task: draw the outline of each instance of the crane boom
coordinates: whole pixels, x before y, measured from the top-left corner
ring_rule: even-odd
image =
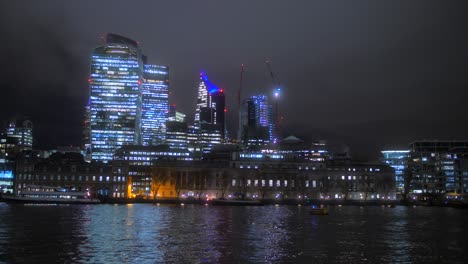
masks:
[[[273,85],[274,85],[274,94],[275,106],[274,119],[275,129],[274,133],[275,143],[279,136],[279,114],[278,101],[280,94],[281,89],[280,87],[280,83],[275,76],[272,69],[271,65],[271,61],[267,58],[266,63],[267,67],[271,77]]]
[[[240,109],[241,101],[241,94],[243,82],[244,65],[245,64],[241,64],[240,81],[240,83],[237,96],[238,96],[238,106]]]

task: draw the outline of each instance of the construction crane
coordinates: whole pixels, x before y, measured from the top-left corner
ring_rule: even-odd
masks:
[[[243,124],[242,119],[242,108],[241,110],[242,104],[241,94],[243,83],[244,65],[245,64],[241,64],[240,77],[240,82],[238,91],[237,95],[238,103],[238,121],[239,119],[238,128],[238,139],[240,143],[242,139]]]
[[[239,89],[238,92],[237,97],[238,95],[238,107],[240,110],[241,104],[241,93],[243,82],[244,65],[245,64],[241,64],[240,81]]]
[[[268,58],[266,61],[267,68],[270,74],[274,88],[275,111],[274,116],[275,131],[274,133],[275,139],[276,141],[278,136],[279,138],[279,118],[278,120],[279,114],[278,103],[281,91],[280,83],[275,76],[272,69],[271,64],[271,62]]]

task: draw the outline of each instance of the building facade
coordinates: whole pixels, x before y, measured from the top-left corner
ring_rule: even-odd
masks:
[[[20,152],[26,150],[31,150],[33,145],[33,125],[32,121],[25,117],[16,117],[11,119],[6,130],[7,137],[14,140],[14,144],[15,146],[16,152]]]
[[[166,135],[166,123],[168,111],[168,89],[169,81],[168,68],[164,66],[159,66],[146,63],[147,57],[143,55],[137,42],[128,38],[113,34],[108,34],[104,45],[96,48],[91,56],[90,93],[89,105],[87,107],[87,117],[85,130],[90,134],[85,144],[88,148],[87,152],[91,153],[92,160],[102,161],[106,162],[111,161],[116,150],[125,145],[152,145],[164,143]]]
[[[88,191],[92,197],[105,198],[126,198],[128,191],[128,171],[126,171],[127,166],[121,166],[118,161],[113,163],[93,162],[89,163],[84,161],[83,156],[77,153],[55,153],[46,159],[38,158],[37,153],[31,152],[22,152],[16,161],[16,176],[14,188],[16,194],[20,194],[25,189],[31,186],[41,186],[64,187],[80,191]]]
[[[213,147],[222,143],[225,139],[226,132],[225,119],[225,96],[223,90],[218,88],[218,87],[208,80],[208,78],[203,71],[200,75],[200,80],[198,88],[197,106],[195,111],[194,132],[196,139],[194,143],[190,140],[194,137],[190,135],[191,130],[189,127],[188,143],[191,150],[198,153],[207,153],[211,151]]]
[[[409,186],[409,195],[414,199],[426,200],[445,199],[462,199],[468,192],[468,141],[444,140],[427,140],[413,142],[409,145],[410,153],[410,158],[407,165],[408,169],[406,175]]]
[[[143,71],[142,55],[139,47],[136,42],[127,38],[112,34],[108,34],[106,40],[106,44],[95,49],[91,58],[89,114],[90,137],[92,150],[92,159],[95,160],[107,161],[111,160],[114,153],[117,149],[124,145],[140,143],[141,101],[141,87]]]
[[[273,109],[266,95],[256,95],[250,97],[243,106],[244,106],[244,113],[241,113],[243,117],[243,133],[242,140],[245,145],[250,148],[260,148],[274,142],[274,116]]]
[[[405,192],[405,177],[404,179],[405,170],[407,167],[408,160],[410,156],[410,150],[385,150],[381,151],[382,155],[382,161],[390,166],[395,169],[395,182],[397,193],[400,195]]]
[[[169,105],[168,101],[169,89],[169,75],[167,66],[161,66],[146,64],[144,66],[142,89],[142,106],[141,123],[142,145],[155,145],[164,143],[166,139],[166,123],[168,116]]]

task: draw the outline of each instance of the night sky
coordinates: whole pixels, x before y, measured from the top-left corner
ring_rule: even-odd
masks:
[[[286,134],[293,134],[306,140],[326,139],[332,145],[347,145],[355,158],[375,160],[382,148],[404,147],[415,139],[468,139],[468,73],[467,8],[463,1],[221,1],[0,1],[0,76],[1,101],[0,119],[5,120],[16,114],[28,115],[35,122],[35,147],[44,148],[67,145],[80,146],[84,106],[87,101],[90,54],[108,31],[137,40],[151,63],[170,66],[171,90],[170,101],[193,120],[199,71],[204,70],[212,82],[225,89],[227,96],[231,133],[236,131],[236,94],[239,86],[240,64],[246,64],[245,74],[244,97],[262,92],[272,95],[273,85],[265,64],[265,58],[271,59],[273,69],[284,91],[279,107],[285,119],[283,125]]]

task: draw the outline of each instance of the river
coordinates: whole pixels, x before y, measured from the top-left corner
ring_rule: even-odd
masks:
[[[118,205],[12,205],[0,203],[0,262],[7,263],[396,263],[465,263],[468,259],[468,210],[437,207],[411,207],[399,206],[392,208],[373,206],[362,207],[356,206],[331,207],[329,216],[309,215],[306,207],[294,206],[223,207],[196,205],[162,205],[140,204]]]

